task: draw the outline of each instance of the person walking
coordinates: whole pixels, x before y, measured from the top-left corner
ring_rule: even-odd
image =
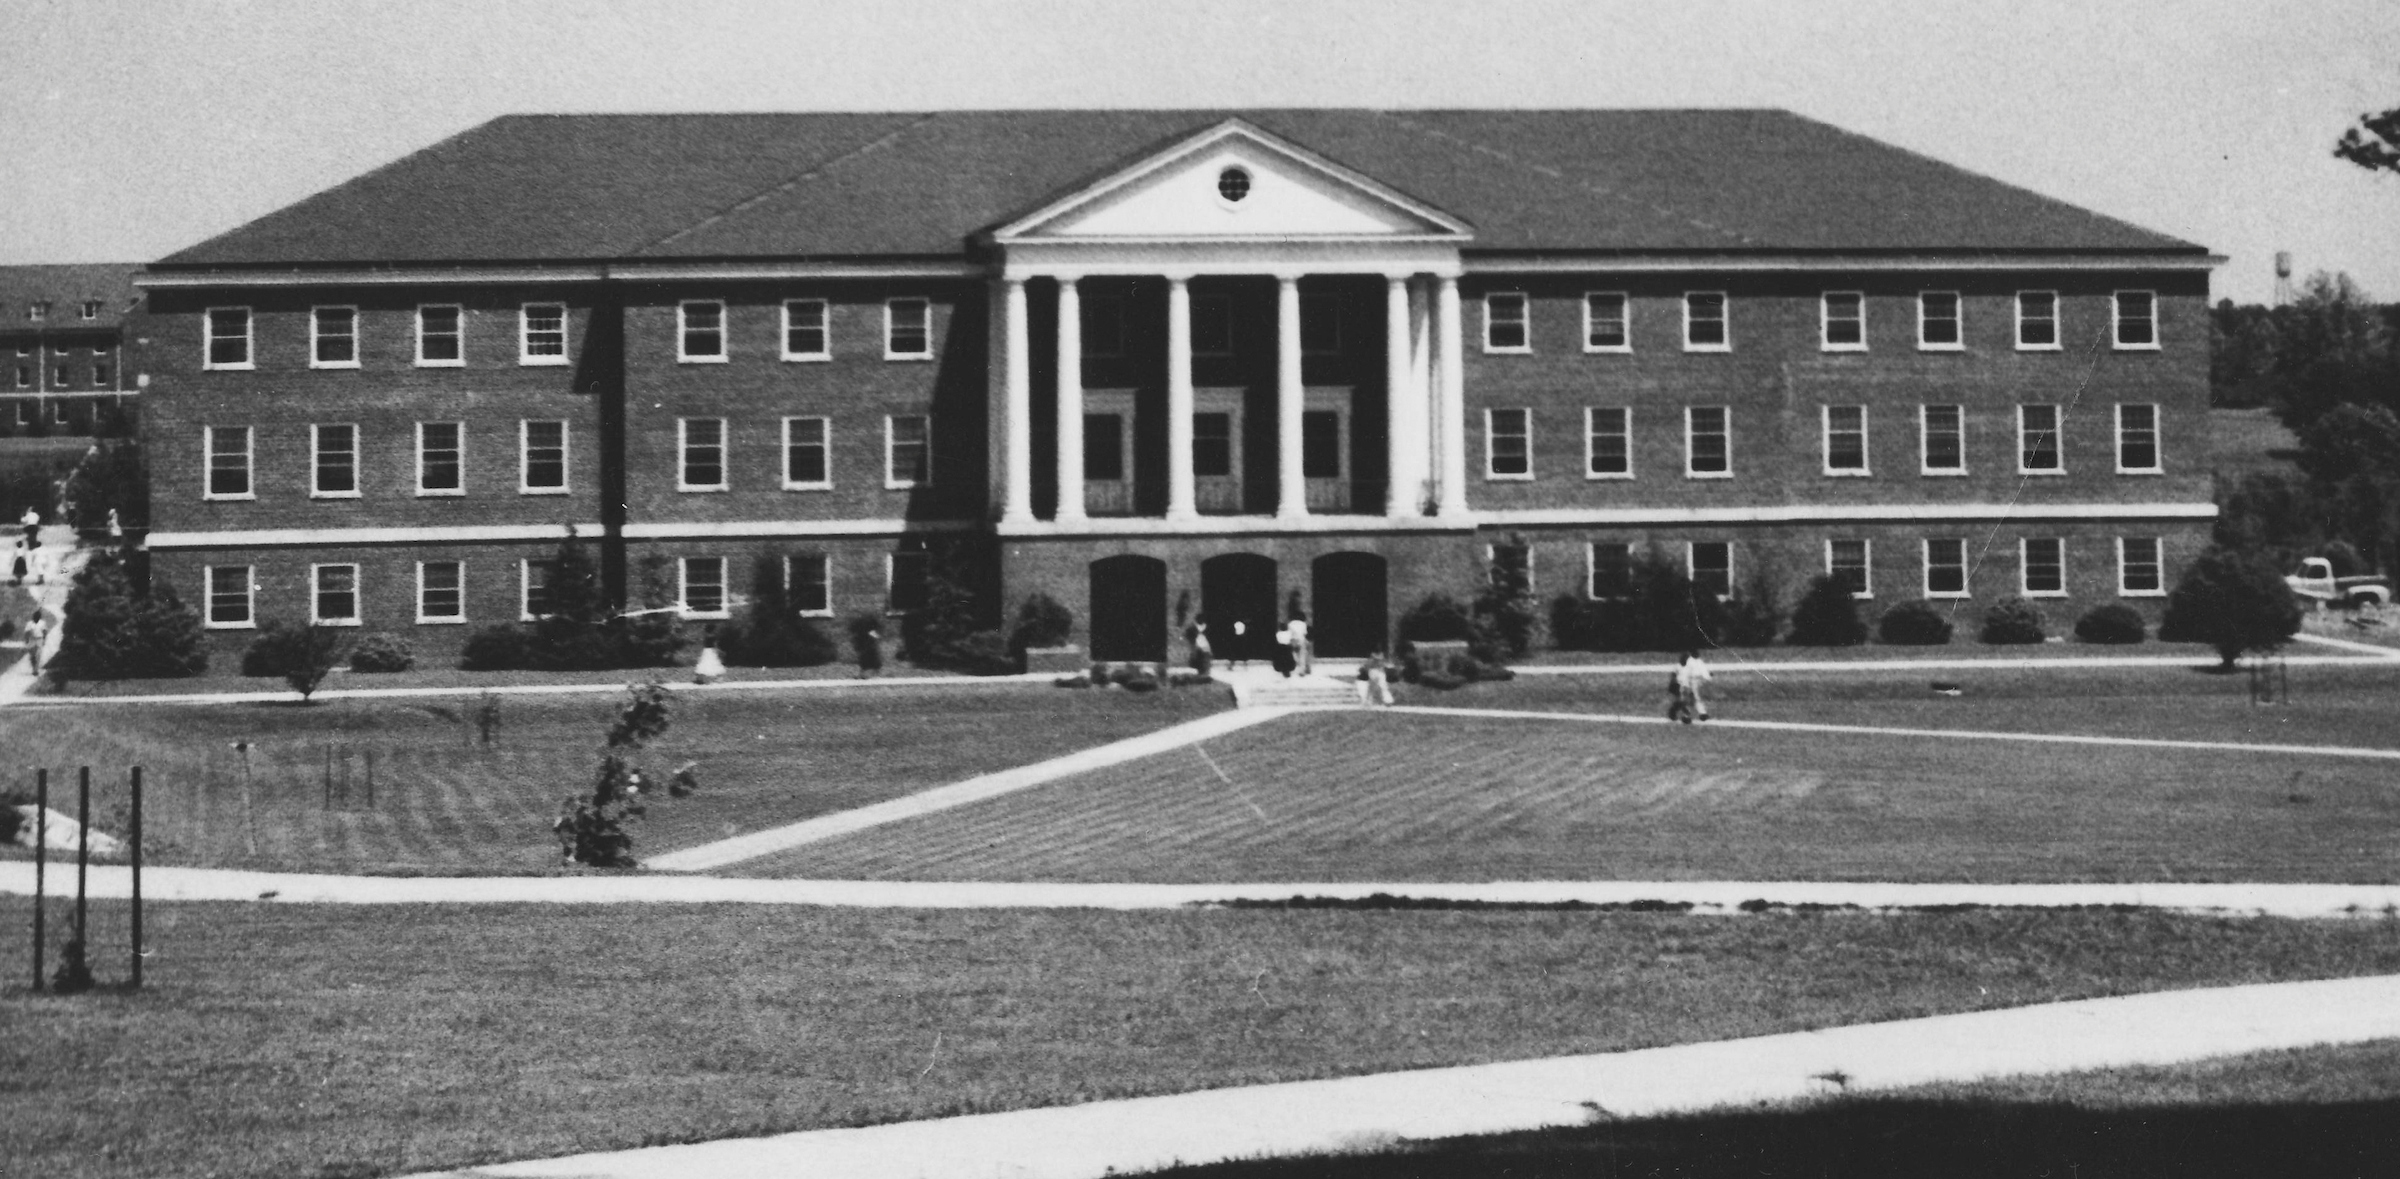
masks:
[[[706,685],[721,679],[725,672],[725,666],[716,644],[716,632],[713,626],[708,629],[694,669],[694,682],[699,685]]]
[[[1389,686],[1389,670],[1382,651],[1378,650],[1371,653],[1358,672],[1356,687],[1360,705],[1371,705],[1379,695],[1381,704],[1388,706],[1394,704],[1394,698]]]
[[[1695,720],[1706,721],[1709,715],[1701,689],[1711,680],[1711,674],[1704,660],[1693,650],[1685,650],[1670,679],[1670,689],[1674,696],[1668,712],[1669,719],[1689,724]]]
[[[1238,618],[1232,622],[1232,635],[1233,645],[1228,654],[1229,662],[1232,669],[1237,671],[1246,669],[1249,653],[1246,621]]]
[[[1304,612],[1294,610],[1285,628],[1285,639],[1291,650],[1291,658],[1298,674],[1304,677],[1313,673],[1313,656],[1309,641],[1309,630],[1307,618]]]
[[[23,633],[28,646],[29,669],[38,677],[42,670],[45,643],[49,629],[43,616],[38,612],[28,623]]]
[[[1191,647],[1191,667],[1205,677],[1211,670],[1213,655],[1207,620],[1203,619],[1196,620],[1188,637]]]

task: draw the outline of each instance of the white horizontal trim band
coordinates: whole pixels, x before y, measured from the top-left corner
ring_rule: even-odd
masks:
[[[702,279],[744,280],[803,279],[964,278],[981,277],[989,273],[986,266],[962,260],[915,260],[896,262],[795,262],[631,263],[607,266],[608,278],[629,281]]]
[[[1900,256],[1779,254],[1775,255],[1723,255],[1503,256],[1468,254],[1461,256],[1465,271],[1475,274],[1552,273],[1878,272],[2173,271],[2209,271],[2227,261],[2225,256],[2206,254],[2051,255],[2013,253],[1988,253],[1957,256],[1922,254]]]
[[[1449,517],[1338,515],[1311,515],[1293,518],[1265,516],[1205,516],[1196,520],[1172,521],[1159,517],[1097,518],[1063,526],[1050,521],[1003,522],[998,525],[999,535],[1011,537],[1092,538],[1126,536],[1200,537],[1209,536],[1391,532],[1466,532],[1476,527],[1474,519]]]
[[[912,520],[885,518],[880,519],[633,523],[622,528],[626,539],[699,539],[893,535],[908,533],[972,531],[981,525],[976,520]]]
[[[988,267],[969,261],[913,260],[901,262],[786,262],[643,263],[471,268],[344,268],[308,270],[168,272],[136,275],[135,286],[146,288],[183,288],[583,283],[605,281],[969,278],[987,275]]]
[[[1484,526],[1708,524],[1906,521],[2106,520],[2205,520],[2217,518],[2218,510],[2214,503],[1965,504],[1809,505],[1770,505],[1717,508],[1528,509],[1481,512],[1476,519]]]
[[[430,527],[389,527],[152,532],[146,539],[150,549],[214,549],[253,547],[463,543],[564,540],[571,534],[591,539],[602,534],[602,525],[596,522],[570,525],[555,524]]]

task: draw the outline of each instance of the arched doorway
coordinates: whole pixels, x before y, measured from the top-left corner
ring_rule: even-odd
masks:
[[[1089,567],[1091,616],[1089,626],[1091,657],[1097,660],[1131,660],[1164,661],[1167,657],[1166,564],[1160,559],[1136,555],[1118,555],[1092,562]]]
[[[1380,555],[1363,552],[1339,552],[1318,556],[1312,563],[1312,612],[1310,632],[1318,654],[1336,657],[1361,657],[1384,648],[1388,638],[1386,562]]]
[[[1256,553],[1231,553],[1208,558],[1201,565],[1202,617],[1208,621],[1212,650],[1219,659],[1269,659],[1273,655],[1273,638],[1281,623],[1277,602],[1278,564],[1271,558]],[[1237,641],[1234,622],[1246,623],[1246,634]]]

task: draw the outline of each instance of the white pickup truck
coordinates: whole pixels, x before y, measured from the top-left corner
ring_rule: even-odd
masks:
[[[2303,558],[2299,573],[2284,578],[2294,593],[2320,602],[2339,603],[2350,606],[2382,606],[2390,604],[2394,595],[2390,580],[2380,576],[2335,577],[2328,559],[2320,557]]]

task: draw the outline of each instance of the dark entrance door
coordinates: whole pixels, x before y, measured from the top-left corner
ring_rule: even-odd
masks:
[[[1277,600],[1277,563],[1271,558],[1255,553],[1232,553],[1206,559],[1201,565],[1202,615],[1208,622],[1212,649],[1218,659],[1270,659],[1274,648],[1273,638],[1280,625]],[[1237,640],[1234,624],[1237,620],[1246,624],[1246,634]]]
[[[1380,555],[1361,552],[1338,552],[1317,557],[1312,564],[1312,600],[1311,635],[1318,654],[1336,657],[1362,657],[1384,647],[1388,635],[1386,562]]]
[[[1119,555],[1092,562],[1089,568],[1091,615],[1090,623],[1091,657],[1097,660],[1125,660],[1164,661],[1167,656],[1166,564],[1160,559],[1134,555]]]

